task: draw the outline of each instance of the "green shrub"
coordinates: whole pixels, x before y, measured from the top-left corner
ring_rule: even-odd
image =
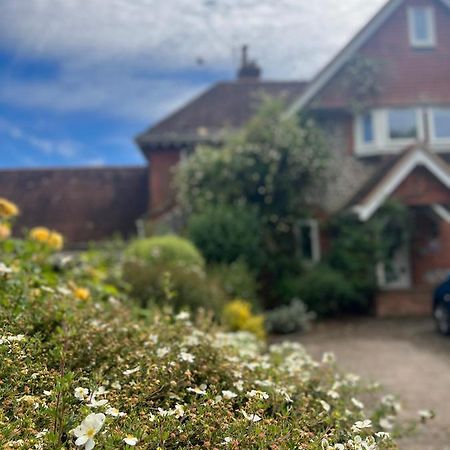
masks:
[[[169,305],[176,309],[186,308],[194,310],[203,307],[219,312],[226,300],[226,295],[219,286],[215,286],[208,282],[204,267],[203,258],[193,244],[186,240],[175,236],[163,236],[134,241],[127,249],[125,253],[125,261],[123,265],[123,278],[130,286],[132,296],[140,301],[141,306],[147,307],[153,304],[164,305]]]
[[[241,298],[251,302],[256,308],[261,306],[258,301],[258,286],[253,273],[249,271],[247,264],[243,261],[239,260],[228,265],[226,264],[220,264],[211,266],[208,270],[208,277],[211,282],[217,284],[222,288],[229,298]]]
[[[129,245],[126,251],[126,256],[134,257],[147,262],[151,265],[163,265],[166,267],[176,268],[188,266],[204,268],[204,262],[202,256],[194,245],[189,241],[174,235],[166,235],[164,236],[158,236],[144,239],[136,240]]]
[[[279,334],[286,334],[299,332],[303,332],[309,329],[310,323],[314,318],[315,314],[308,311],[305,304],[301,301],[295,298],[289,305],[283,305],[270,311],[266,312],[266,328],[268,333]]]
[[[192,215],[188,222],[188,235],[209,263],[232,263],[239,259],[243,260],[252,268],[257,269],[262,265],[264,256],[261,244],[261,221],[254,209],[247,207],[220,205],[210,206],[199,212]]]
[[[342,313],[348,313],[359,312],[366,307],[365,299],[360,296],[351,283],[343,274],[325,265],[319,265],[314,267],[301,276],[297,277],[288,277],[284,279],[282,283],[284,292],[292,298],[301,298],[309,310],[314,312],[321,316],[330,316]]]

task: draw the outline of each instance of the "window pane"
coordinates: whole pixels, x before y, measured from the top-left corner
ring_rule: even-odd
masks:
[[[301,252],[303,257],[308,260],[312,260],[313,258],[312,230],[310,225],[302,225],[300,229]]]
[[[417,128],[416,111],[413,109],[401,109],[397,110],[393,110],[389,111],[389,135],[391,139],[402,139],[417,138]]]
[[[374,139],[374,134],[372,116],[369,112],[368,114],[366,114],[362,117],[363,139],[364,143],[372,143]]]
[[[450,108],[446,109],[434,109],[433,111],[434,129],[436,138],[450,138]]]
[[[431,40],[431,34],[429,16],[429,10],[425,8],[415,8],[411,11],[413,11],[413,18],[414,36],[417,41],[428,42]]]

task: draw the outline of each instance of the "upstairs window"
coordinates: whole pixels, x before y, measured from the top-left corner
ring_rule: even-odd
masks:
[[[436,142],[445,141],[450,141],[450,108],[448,107],[446,108],[432,108],[430,111],[430,128],[432,140]]]
[[[390,140],[410,140],[418,138],[418,115],[416,109],[393,109],[388,111],[388,136]]]
[[[435,18],[434,13],[434,9],[430,7],[411,7],[408,11],[409,33],[410,43],[412,47],[419,48],[427,48],[434,47],[436,43]]]

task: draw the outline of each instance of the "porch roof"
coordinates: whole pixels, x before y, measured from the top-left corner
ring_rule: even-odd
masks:
[[[353,198],[348,205],[358,216],[362,221],[366,221],[373,215],[386,199],[390,197],[406,178],[417,168],[423,167],[437,179],[445,188],[450,190],[450,167],[445,160],[436,154],[431,152],[422,145],[418,145],[408,148],[379,167],[372,176]]]

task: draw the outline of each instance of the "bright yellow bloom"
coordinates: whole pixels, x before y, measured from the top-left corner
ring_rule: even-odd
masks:
[[[77,287],[79,288],[75,288],[74,291],[73,291],[76,298],[83,301],[87,301],[90,297],[90,293],[89,289],[85,288]]]
[[[0,217],[8,218],[17,216],[19,213],[19,209],[15,204],[4,198],[0,198]]]
[[[265,336],[264,317],[261,315],[253,315],[250,303],[243,300],[237,299],[227,304],[224,309],[223,314],[223,320],[226,326],[232,331],[247,331],[254,334],[262,340]]]
[[[11,234],[11,231],[9,226],[5,224],[0,224],[0,240],[4,240],[9,238]]]
[[[61,234],[55,231],[50,230],[44,227],[34,227],[30,232],[30,238],[36,241],[46,244],[52,248],[56,250],[61,250],[64,244],[64,240]]]

